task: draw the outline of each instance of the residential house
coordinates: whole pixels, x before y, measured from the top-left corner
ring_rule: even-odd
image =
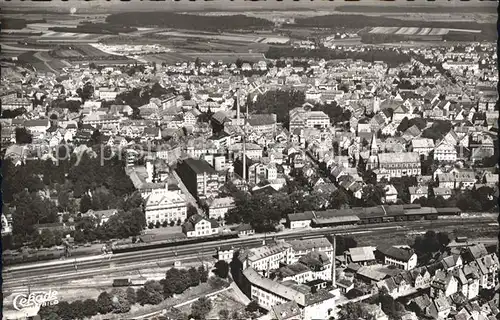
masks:
[[[439,196],[443,197],[446,200],[450,198],[452,194],[452,189],[448,188],[434,187],[433,189],[435,197]]]
[[[391,246],[392,247],[377,247],[377,251],[382,258],[383,256],[383,263],[389,265],[393,265],[400,269],[407,270],[411,270],[415,268],[417,264],[417,256],[414,251],[408,248],[399,248]]]
[[[435,146],[434,147],[434,142],[432,139],[424,138],[419,138],[411,140],[411,149],[409,149],[413,152],[417,152],[420,155],[425,155],[425,156],[429,155],[430,151],[433,151]]]
[[[117,209],[99,210],[95,210],[89,209],[86,213],[82,213],[82,217],[91,217],[97,219],[99,225],[102,225],[108,221],[111,216],[115,215],[118,211]]]
[[[453,272],[444,271],[439,269],[435,274],[433,279],[431,283],[430,297],[434,298],[443,297],[448,297],[457,292],[458,290],[458,283],[457,279],[453,274]]]
[[[384,188],[385,192],[384,203],[388,204],[397,202],[398,194],[397,189],[391,184],[387,184]]]
[[[229,210],[235,207],[234,198],[232,197],[226,197],[222,198],[211,198],[207,199],[206,204],[208,208],[208,216],[213,219],[220,220],[225,218],[225,216]]]
[[[456,162],[457,158],[457,150],[455,146],[455,145],[450,144],[447,140],[443,139],[444,140],[439,141],[435,147],[434,150],[434,160],[441,161],[452,162]]]
[[[447,318],[451,311],[451,307],[450,304],[446,298],[447,297],[441,297],[431,300],[431,304],[428,309],[430,315],[435,319],[447,319]]]
[[[212,219],[207,219],[198,214],[196,214],[190,217],[189,217],[187,222],[182,225],[182,230],[185,235],[189,238],[194,237],[204,237],[214,235],[219,233],[219,225],[216,220]]]
[[[376,263],[374,252],[375,248],[371,247],[358,247],[352,248],[344,252],[344,258],[346,264],[353,263],[363,266],[371,265]]]
[[[428,187],[426,186],[419,186],[415,187],[411,186],[413,187],[409,187],[410,199],[410,203],[413,203],[416,199],[420,199],[422,197],[428,198]]]

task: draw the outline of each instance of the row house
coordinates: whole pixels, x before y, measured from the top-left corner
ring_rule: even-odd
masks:
[[[395,177],[410,176],[414,176],[421,175],[421,166],[420,157],[418,153],[414,152],[407,152],[405,153],[382,153],[378,154],[378,165],[374,172],[377,176],[377,180],[379,181],[385,176],[388,180]]]
[[[473,171],[465,170],[458,171],[454,171],[447,173],[438,174],[437,179],[439,182],[439,187],[442,188],[456,189],[460,189],[464,190],[473,188],[476,182],[476,178]]]
[[[380,289],[384,287],[387,289],[389,295],[390,295],[395,299],[409,295],[419,291],[420,290],[429,288],[431,281],[432,277],[430,273],[425,266],[420,268],[416,268],[410,271],[405,271],[387,279],[378,282],[376,286]]]
[[[435,147],[434,149],[434,153],[433,158],[438,161],[455,162],[457,161],[457,149],[455,145],[451,144],[445,140],[444,139],[440,141],[439,141]]]
[[[419,155],[423,155],[427,156],[430,152],[434,150],[435,146],[434,147],[434,142],[432,139],[424,138],[419,138],[411,140],[411,146],[410,150],[419,154]]]

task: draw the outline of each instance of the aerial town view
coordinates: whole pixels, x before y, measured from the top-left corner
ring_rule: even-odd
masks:
[[[472,2],[284,1],[78,1],[63,2],[3,2],[1,21],[1,59],[2,281],[2,319],[98,320],[139,319],[174,320],[420,320],[500,320],[498,236],[499,195],[497,1]]]

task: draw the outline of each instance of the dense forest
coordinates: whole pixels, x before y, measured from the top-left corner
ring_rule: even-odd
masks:
[[[50,27],[49,30],[59,32],[66,32],[87,33],[110,34],[115,34],[133,32],[138,30],[132,27],[120,25],[113,25],[105,23],[85,23],[79,25],[75,28],[59,27]]]
[[[154,26],[161,27],[184,29],[205,30],[205,31],[230,30],[269,27],[274,24],[270,21],[265,19],[250,17],[243,15],[217,16],[204,16],[188,14],[182,14],[162,12],[123,12],[109,15],[105,21],[111,24],[142,27]]]
[[[281,47],[277,47],[271,46],[265,54],[266,58],[270,59],[291,58],[300,58],[323,59],[328,60],[343,59],[362,60],[367,62],[382,61],[386,63],[391,67],[395,67],[403,63],[408,63],[411,59],[409,55],[392,50],[372,50],[361,52],[349,52],[324,48],[315,49],[313,50],[301,48]]]

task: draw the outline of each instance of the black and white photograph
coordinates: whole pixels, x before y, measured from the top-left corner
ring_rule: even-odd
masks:
[[[499,184],[498,1],[271,0],[141,1],[96,0],[40,1],[6,0],[1,3],[0,68],[2,302],[1,318],[5,320],[500,320],[499,239]]]

